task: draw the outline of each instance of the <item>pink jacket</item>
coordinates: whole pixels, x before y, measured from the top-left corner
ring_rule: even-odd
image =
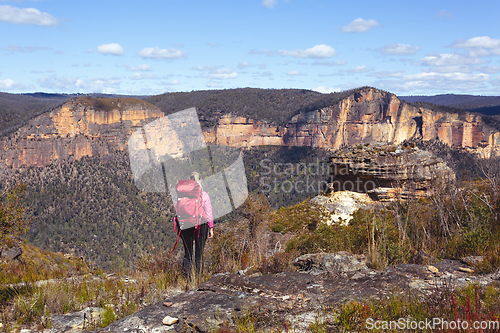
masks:
[[[213,228],[214,226],[212,210],[211,202],[208,193],[204,192],[203,192],[202,196],[203,202],[202,204],[205,211],[207,217],[207,221],[209,228]]]

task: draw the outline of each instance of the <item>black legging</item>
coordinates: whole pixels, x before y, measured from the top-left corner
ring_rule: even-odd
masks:
[[[184,253],[183,265],[189,277],[191,273],[191,264],[193,256],[193,241],[195,246],[195,253],[196,273],[198,274],[202,271],[203,256],[203,252],[208,235],[208,226],[205,222],[198,227],[200,228],[199,233],[194,227],[186,229],[181,231],[181,236],[184,246]]]

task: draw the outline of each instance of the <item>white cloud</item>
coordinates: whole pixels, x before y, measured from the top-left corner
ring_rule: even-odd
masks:
[[[436,94],[436,92],[444,92],[449,93],[453,92],[462,93],[467,90],[470,93],[476,92],[481,93],[486,87],[484,81],[474,82],[476,81],[455,81],[444,79],[440,80],[381,80],[373,83],[373,85],[397,94],[401,94],[410,92],[412,94],[426,93]]]
[[[402,77],[403,73],[402,71],[378,71],[380,72],[375,72],[368,74],[371,76],[373,76],[379,78],[398,77]]]
[[[28,89],[33,90],[36,88],[32,85],[27,85],[20,83],[14,81],[14,80],[7,78],[9,79],[0,80],[0,90],[17,90],[24,91]]]
[[[41,26],[54,26],[58,24],[58,20],[50,14],[42,12],[40,10],[33,8],[19,8],[7,5],[0,5],[0,21],[3,21],[7,23],[18,24],[31,24]]]
[[[354,32],[358,32],[360,33],[365,32],[379,25],[377,21],[373,19],[367,20],[365,20],[361,18],[358,18],[346,26],[342,27],[342,32],[347,33]]]
[[[393,44],[389,45],[386,45],[380,50],[384,53],[399,55],[411,55],[417,53],[420,49],[420,47],[413,47],[409,45],[405,44]]]
[[[7,90],[13,89],[16,85],[16,82],[14,80],[10,79],[3,79],[5,80],[0,80],[0,89]]]
[[[365,65],[361,65],[351,69],[341,70],[339,70],[339,72],[344,73],[365,73],[373,70],[371,68],[367,68]]]
[[[479,64],[484,63],[484,60],[478,58],[472,57],[467,56],[462,54],[436,54],[434,55],[428,55],[420,59],[417,63],[418,65],[429,66],[457,66],[464,65]]]
[[[153,47],[149,48],[145,48],[139,52],[139,56],[143,58],[164,59],[174,59],[184,57],[186,56],[186,52],[173,48],[171,49],[161,49],[158,47]]]
[[[476,69],[472,66],[475,65],[485,63],[485,61],[479,58],[461,54],[457,53],[453,54],[433,54],[427,55],[414,64],[431,67],[431,72],[452,73],[460,72],[463,73],[468,73]]]
[[[287,72],[287,75],[290,76],[304,76],[308,75],[301,72],[294,70],[292,71]]]
[[[481,67],[477,67],[477,70],[484,73],[491,74],[500,73],[500,66],[479,66]]]
[[[273,73],[269,71],[267,71],[259,73],[259,76],[262,77],[268,77],[270,78],[274,76],[274,74]]]
[[[311,90],[316,91],[325,94],[336,92],[339,92],[340,90],[339,88],[335,88],[323,86],[320,86]]]
[[[152,74],[136,73],[130,76],[130,79],[137,80],[149,79],[153,79],[157,78],[157,76]]]
[[[241,62],[243,63],[239,63],[238,66],[239,69],[244,69],[246,68],[255,66],[254,64],[246,62]]]
[[[219,83],[211,81],[210,81],[206,83],[206,86],[212,88],[222,87],[221,86]]]
[[[467,40],[459,40],[454,42],[451,46],[455,48],[466,48],[471,56],[481,56],[496,55],[500,55],[500,39],[491,38],[488,36],[480,36],[478,37],[474,37]]]
[[[424,80],[429,81],[442,80],[459,81],[480,82],[489,80],[489,75],[482,73],[477,74],[461,73],[448,73],[426,72],[419,73],[410,75],[403,76],[406,80]]]
[[[268,8],[272,8],[276,6],[277,2],[277,0],[263,0],[262,3],[262,5]]]
[[[317,60],[311,65],[318,66],[341,66],[346,64],[346,61],[342,60],[339,60],[331,62],[327,61],[323,61]]]
[[[210,73],[209,77],[213,79],[233,79],[237,77],[238,77],[238,73],[231,70],[232,69],[225,68],[221,68],[223,69],[218,69]]]
[[[152,70],[150,66],[146,64],[140,64],[142,65],[134,66],[129,66],[125,65],[126,69],[129,71],[150,71]]]
[[[191,69],[199,71],[206,71],[209,73],[209,77],[212,79],[232,79],[237,78],[239,74],[228,68],[218,68],[215,66],[200,66],[196,67],[192,67]]]
[[[38,80],[40,85],[44,88],[54,91],[71,93],[75,92],[86,93],[92,93],[96,92],[103,93],[116,93],[120,87],[121,79],[117,78],[111,78],[103,77],[86,79],[82,79],[74,77],[65,76],[61,77],[54,75],[44,77]]]
[[[216,67],[214,66],[196,66],[198,67],[193,67],[190,69],[201,71],[211,71],[216,69]]]
[[[459,41],[455,42],[453,46],[459,48],[469,48],[473,47],[492,48],[496,48],[500,47],[500,39],[495,39],[491,38],[488,36],[483,36],[481,37],[476,37],[469,39],[465,41]]]
[[[455,14],[446,11],[446,10],[443,9],[434,16],[437,18],[451,17]]]
[[[179,85],[180,83],[181,82],[177,80],[173,80],[168,82],[167,81],[166,85]]]
[[[120,44],[114,43],[110,43],[108,44],[103,44],[97,47],[97,50],[99,53],[107,55],[107,54],[114,55],[122,55],[124,52],[123,48]]]
[[[298,49],[293,51],[281,50],[277,52],[282,56],[290,56],[300,58],[317,58],[315,59],[324,58],[329,58],[334,56],[336,52],[332,47],[324,44],[321,44],[305,50]]]

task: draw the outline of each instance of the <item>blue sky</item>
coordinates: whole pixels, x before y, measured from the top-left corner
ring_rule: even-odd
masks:
[[[175,1],[136,1],[0,0],[0,91],[16,93],[37,91],[67,93],[157,94],[167,92],[246,87],[269,88],[300,88],[326,92],[336,91],[369,85],[401,95],[431,95],[445,93],[488,95],[500,95],[500,1],[379,1],[275,0],[203,1],[199,0]]]

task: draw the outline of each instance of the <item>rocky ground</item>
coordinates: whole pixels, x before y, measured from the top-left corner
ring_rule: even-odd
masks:
[[[298,332],[305,331],[328,308],[342,304],[346,300],[360,300],[389,298],[394,293],[407,294],[411,293],[421,297],[432,295],[438,288],[460,288],[472,283],[484,286],[500,281],[500,270],[493,274],[483,275],[475,275],[471,264],[480,258],[466,258],[462,261],[456,260],[444,260],[431,265],[404,264],[378,271],[368,267],[366,258],[362,255],[353,255],[347,252],[307,254],[294,259],[294,263],[298,271],[264,275],[247,270],[234,274],[230,273],[218,274],[196,288],[186,292],[180,289],[172,289],[164,300],[124,318],[115,321],[105,328],[92,332],[210,332],[225,324],[233,326],[236,318],[257,317],[262,325],[276,328],[286,324],[288,329]],[[80,311],[63,315],[52,316],[50,320],[51,328],[41,331],[45,333],[71,332],[75,333],[88,332],[88,327],[98,327],[104,308],[89,307]],[[28,333],[33,332],[24,328],[20,333]]]
[[[207,332],[224,323],[232,323],[235,316],[253,313],[272,324],[277,325],[286,321],[293,326],[288,329],[304,330],[311,324],[326,306],[340,303],[346,300],[357,300],[388,297],[395,292],[402,293],[414,292],[424,297],[440,286],[455,287],[463,287],[470,283],[485,285],[493,283],[500,279],[500,272],[481,276],[473,274],[472,268],[463,261],[447,260],[428,266],[405,264],[379,271],[368,268],[364,257],[350,254],[345,252],[330,254],[309,254],[297,258],[293,263],[299,268],[299,272],[285,272],[267,275],[217,274],[194,290],[176,295],[111,324],[98,332],[180,332],[192,331]]]

